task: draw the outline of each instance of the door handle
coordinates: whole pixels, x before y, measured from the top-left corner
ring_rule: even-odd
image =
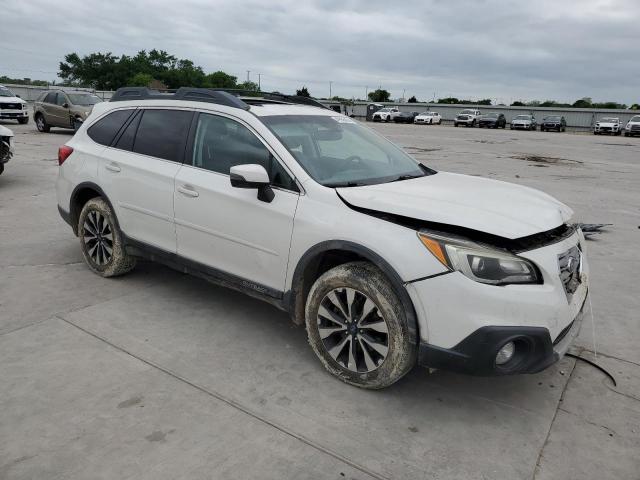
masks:
[[[105,168],[108,170],[116,173],[121,171],[121,169],[117,164],[113,163],[110,163],[105,165]]]
[[[193,189],[194,188],[188,185],[183,185],[176,188],[181,193],[187,196],[194,198],[199,196],[199,193]]]

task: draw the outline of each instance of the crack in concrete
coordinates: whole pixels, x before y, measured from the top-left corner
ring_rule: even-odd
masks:
[[[563,389],[557,405],[552,419],[550,423],[548,431],[543,444],[540,450],[532,476],[532,480],[535,480],[541,468],[541,462],[543,457],[543,453],[549,441],[552,429],[557,417],[558,411],[560,410],[560,406],[563,400],[568,387],[577,364],[577,360],[573,358],[573,364]]]
[[[595,422],[588,420],[582,416],[576,413],[567,410],[561,407],[558,407],[558,410],[578,418],[588,424],[600,428],[604,429],[613,434],[618,435],[618,433],[614,430],[604,425],[599,424]]]
[[[237,401],[222,394],[191,381],[177,373],[151,361],[141,357],[78,325],[73,322],[58,315],[54,317],[121,352],[126,354],[139,361],[154,368],[179,381],[209,396],[218,400],[268,426],[273,428],[284,434],[293,438],[369,476],[378,480],[390,480],[390,478],[352,461],[336,452],[286,427],[264,417],[245,406]]]
[[[26,264],[8,265],[4,265],[3,268],[10,268],[31,267],[36,267],[59,266],[64,266],[73,265],[84,264],[84,261],[75,261],[73,262],[55,263],[33,264]]]

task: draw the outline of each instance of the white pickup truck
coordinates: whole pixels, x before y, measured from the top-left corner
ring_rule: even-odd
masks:
[[[469,127],[475,127],[477,124],[481,115],[480,110],[470,109],[464,109],[455,117],[454,122],[454,127],[458,127],[458,125],[463,125]]]

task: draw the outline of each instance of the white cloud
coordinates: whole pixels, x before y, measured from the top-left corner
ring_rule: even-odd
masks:
[[[573,100],[583,96],[629,103],[640,101],[637,85],[640,71],[636,50],[639,40],[640,2],[608,0],[506,2],[502,0],[432,1],[335,0],[302,2],[289,0],[275,2],[228,0],[153,1],[43,0],[5,0],[2,5],[3,27],[0,62],[0,73],[8,76],[53,79],[65,54],[74,51],[82,55],[97,51],[131,55],[142,49],[161,48],[179,57],[191,59],[208,71],[223,70],[246,79],[246,70],[262,74],[263,88],[289,92],[305,83],[316,96],[328,96],[329,81],[333,81],[332,93],[344,96],[364,96],[365,87],[390,89],[395,98],[404,90],[421,98],[440,96],[540,99]]]

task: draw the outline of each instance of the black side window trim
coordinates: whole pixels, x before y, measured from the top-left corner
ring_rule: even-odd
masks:
[[[120,128],[109,146],[114,149],[123,134],[131,123],[141,114],[141,110],[137,108],[132,108],[132,113],[129,117]],[[135,132],[137,134],[137,128]],[[130,151],[128,150],[122,150],[125,151]],[[135,133],[134,136],[135,138]],[[121,150],[123,149],[118,149]]]
[[[291,179],[293,187],[292,189],[273,185],[271,187],[284,191],[300,194],[301,190],[298,182],[296,178],[272,150],[266,141],[244,123],[232,117],[220,114],[216,112],[204,112],[196,111],[191,124],[187,139],[187,144],[183,161],[183,165],[213,173],[230,177],[230,175],[220,172],[200,168],[193,165],[193,151],[195,144],[195,138],[198,122],[201,115],[209,115],[221,117],[238,123],[249,130],[264,146],[270,154],[274,161],[278,163],[282,169]]]
[[[193,123],[193,117],[196,116],[194,111],[186,109],[173,108],[167,107],[160,107],[156,108],[140,108],[138,113],[132,117],[132,122],[138,115],[141,117],[136,128],[134,139],[131,150],[122,150],[139,155],[143,155],[157,160],[170,162],[180,164],[184,164],[185,158],[185,148],[188,143],[192,125]],[[138,132],[143,120],[143,116],[146,111],[159,111],[165,111],[187,112],[191,114],[191,119],[185,136],[183,140],[184,144],[180,150],[182,158],[173,159],[169,159],[146,154],[135,151],[135,148],[138,136]]]

